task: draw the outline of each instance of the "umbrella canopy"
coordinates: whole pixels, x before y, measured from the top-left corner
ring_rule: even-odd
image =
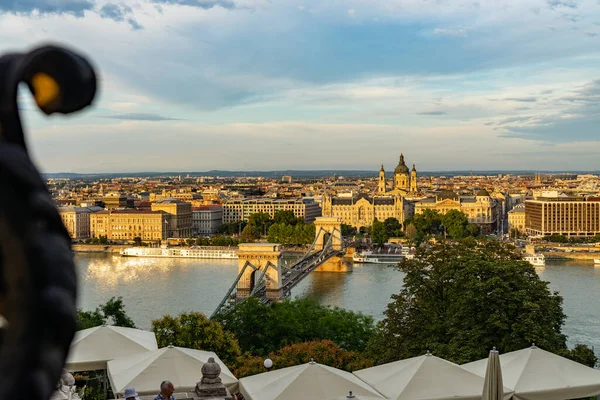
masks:
[[[480,400],[485,380],[480,376],[464,369],[458,365],[434,356],[428,353],[426,355],[398,361],[354,372],[355,375],[373,387],[380,393],[389,399],[396,400],[417,400],[421,399],[438,400],[447,399]],[[506,399],[511,397],[507,394]]]
[[[374,397],[370,396],[356,395],[351,391],[350,391],[345,395],[341,396],[337,396],[330,399],[328,400],[381,400],[381,397]]]
[[[529,348],[499,355],[504,385],[514,390],[514,400],[559,400],[590,397],[600,394],[600,371],[594,369],[533,346]],[[482,376],[485,375],[487,359],[476,361],[462,366],[467,369]]]
[[[125,387],[134,387],[140,395],[158,394],[160,383],[165,380],[171,381],[175,387],[176,392],[192,391],[202,377],[201,368],[212,356],[221,368],[220,378],[225,386],[231,391],[237,391],[237,380],[230,371],[214,352],[204,351],[171,346],[135,355],[126,358],[116,359],[108,362],[108,377],[114,393],[122,392]]]
[[[503,393],[504,395],[503,387],[502,374],[499,355],[498,351],[494,348],[489,354],[486,372],[484,380],[484,385],[482,397],[482,400],[503,400]]]
[[[98,370],[107,368],[107,361],[117,358],[129,356],[158,349],[155,334],[152,332],[136,329],[113,326],[100,326],[83,330],[76,332],[74,339],[71,344],[68,357],[66,363],[65,369],[71,372],[82,371]]]
[[[310,363],[294,366],[243,378],[239,380],[240,391],[247,400],[295,400],[318,399],[328,399],[346,395],[351,391],[357,396],[368,396],[379,400],[384,398],[375,390],[350,373],[311,361]]]

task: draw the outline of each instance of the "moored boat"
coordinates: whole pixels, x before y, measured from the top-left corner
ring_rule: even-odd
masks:
[[[526,254],[523,256],[523,260],[527,261],[532,265],[536,267],[544,267],[545,265],[545,256],[542,254],[534,253],[536,254]]]
[[[159,248],[137,247],[131,247],[120,250],[120,254],[123,256],[132,257],[146,257],[169,258],[187,258],[210,259],[237,259],[236,248],[224,247],[163,247]]]

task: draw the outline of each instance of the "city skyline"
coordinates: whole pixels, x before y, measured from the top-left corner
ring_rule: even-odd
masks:
[[[600,4],[595,0],[526,0],[517,4],[480,1],[351,1],[347,2],[220,0],[174,2],[158,0],[118,3],[88,0],[38,1],[0,5],[0,45],[4,51],[16,50],[49,40],[68,44],[86,53],[100,70],[100,98],[92,110],[73,117],[43,118],[27,96],[22,96],[21,107],[33,155],[43,172],[124,172],[155,171],[373,169],[382,163],[391,168],[401,152],[422,171],[467,170],[597,171],[600,146],[597,133],[600,122]]]

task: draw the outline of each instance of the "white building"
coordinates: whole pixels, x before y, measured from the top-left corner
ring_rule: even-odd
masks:
[[[201,235],[216,234],[223,223],[223,207],[220,205],[203,205],[205,206],[193,207],[192,210],[192,227],[194,234]]]

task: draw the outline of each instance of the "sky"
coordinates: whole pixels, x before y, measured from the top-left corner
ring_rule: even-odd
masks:
[[[99,90],[94,106],[74,115],[43,117],[25,90],[20,93],[20,107],[35,162],[43,172],[100,172],[319,169],[394,169],[401,153],[421,171],[462,170],[600,170],[600,0],[134,0],[0,0],[0,50],[21,52],[49,42],[65,45],[87,56],[98,70]]]

